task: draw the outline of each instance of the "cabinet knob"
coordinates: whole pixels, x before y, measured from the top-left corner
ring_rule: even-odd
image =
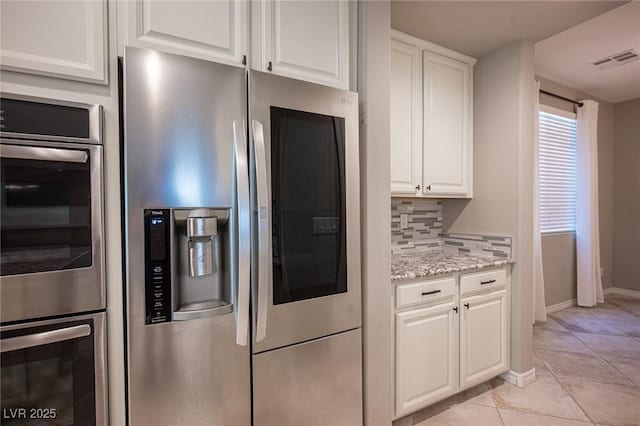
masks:
[[[272,71],[272,61],[269,61],[267,66],[267,70],[270,71]]]
[[[454,312],[458,313],[458,307],[457,306],[453,308]]]
[[[469,309],[470,306],[469,303],[466,303],[464,304],[465,308]]]
[[[418,185],[414,188],[416,188],[416,191],[420,191],[421,186],[419,185]]]
[[[431,191],[431,185],[428,185],[424,188],[428,191]]]

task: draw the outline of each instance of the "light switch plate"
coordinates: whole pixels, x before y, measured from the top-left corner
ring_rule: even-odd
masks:
[[[408,226],[408,214],[406,213],[401,213],[400,216],[400,229],[406,229]]]

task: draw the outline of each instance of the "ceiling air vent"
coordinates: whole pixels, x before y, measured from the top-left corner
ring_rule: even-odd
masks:
[[[634,49],[628,49],[630,50],[623,51],[595,61],[591,63],[596,67],[602,70],[612,68],[617,66],[622,65],[635,60],[640,59],[640,55]]]

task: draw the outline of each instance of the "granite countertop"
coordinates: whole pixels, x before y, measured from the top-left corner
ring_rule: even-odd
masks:
[[[391,254],[391,282],[399,281],[439,275],[491,267],[503,266],[512,262],[509,258],[493,256],[480,256],[444,250],[442,251],[414,251],[405,253]]]

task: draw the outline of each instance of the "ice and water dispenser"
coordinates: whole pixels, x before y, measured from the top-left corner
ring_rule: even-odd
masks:
[[[230,253],[231,243],[229,209],[198,208],[194,209],[148,209],[144,210],[145,230],[145,258],[146,324],[151,324],[200,318],[232,312],[231,275],[232,266]]]

